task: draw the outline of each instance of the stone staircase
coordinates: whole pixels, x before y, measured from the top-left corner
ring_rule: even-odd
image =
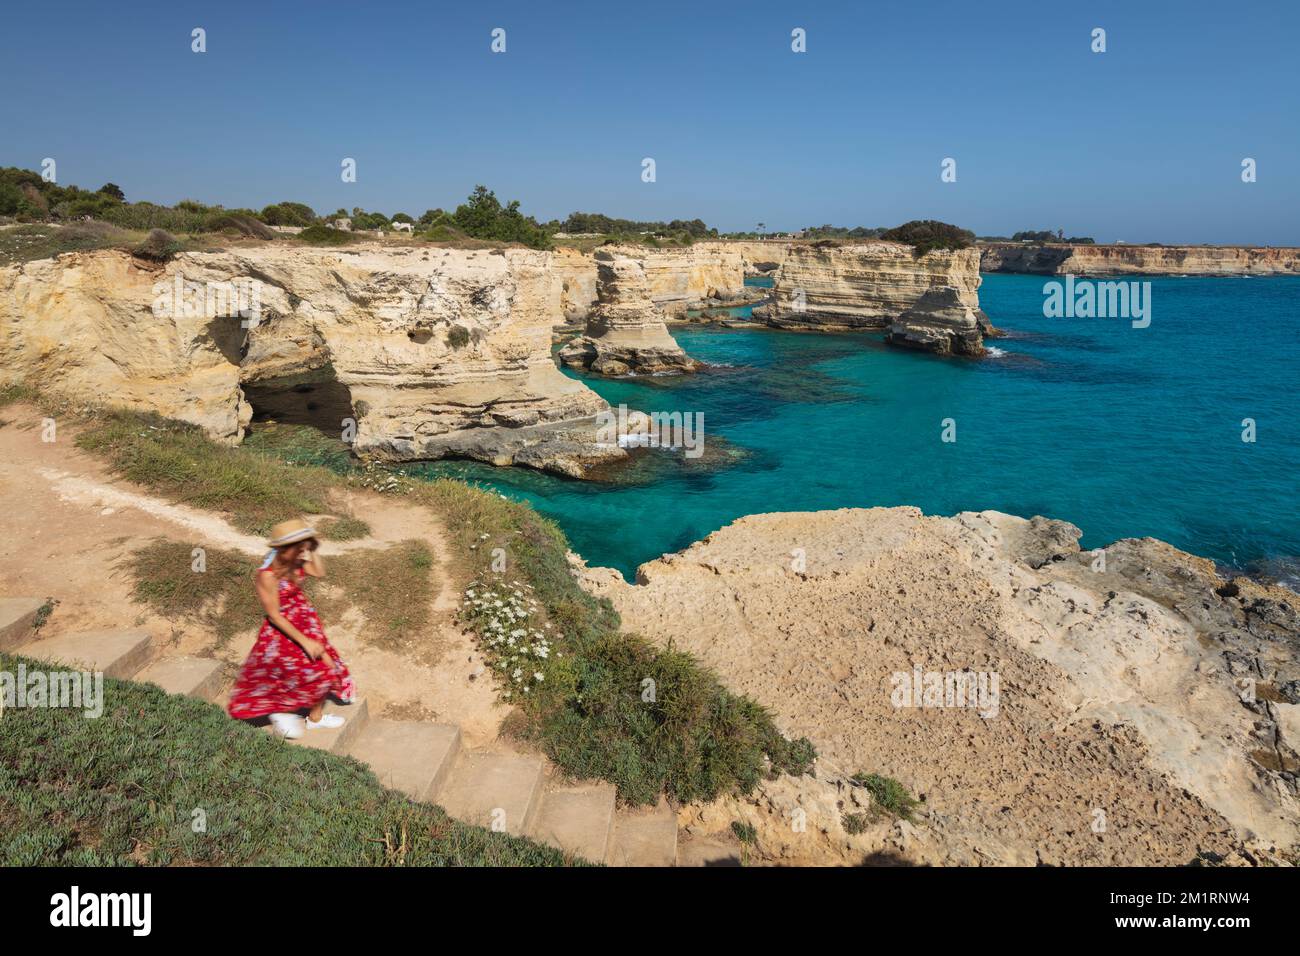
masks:
[[[563,780],[542,757],[495,749],[466,749],[458,725],[374,718],[364,697],[345,707],[329,702],[326,709],[348,718],[342,728],[311,730],[294,743],[353,757],[370,767],[381,783],[416,800],[440,804],[454,819],[531,838],[587,860],[621,866],[674,866],[678,856],[677,816],[666,802],[647,809],[617,809],[614,786],[601,782],[576,783]],[[103,672],[106,676],[152,683],[171,694],[183,694],[218,703],[228,690],[220,661],[204,658],[156,654],[151,635],[145,630],[105,630],[38,637],[33,628],[44,600],[0,597],[0,650],[73,668]]]

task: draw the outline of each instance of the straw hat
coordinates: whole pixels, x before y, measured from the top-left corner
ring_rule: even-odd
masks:
[[[268,546],[274,548],[279,548],[317,537],[316,531],[305,521],[301,519],[291,519],[274,525],[271,531]]]

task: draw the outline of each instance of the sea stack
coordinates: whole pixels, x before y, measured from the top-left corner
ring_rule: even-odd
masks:
[[[982,356],[985,352],[983,341],[984,332],[994,332],[983,312],[964,303],[958,289],[951,287],[941,287],[927,291],[910,307],[889,324],[885,340],[890,344],[948,355]]]
[[[597,304],[588,315],[584,334],[570,342],[559,353],[561,361],[570,366],[585,368],[602,375],[617,376],[693,372],[703,364],[685,354],[667,331],[663,313],[652,301],[643,262],[621,251],[602,249],[594,254],[597,272]]]

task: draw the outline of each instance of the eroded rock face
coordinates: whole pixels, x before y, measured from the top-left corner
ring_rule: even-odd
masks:
[[[649,299],[669,320],[681,317],[686,310],[744,301],[752,297],[752,291],[744,286],[745,262],[739,244],[730,242],[701,242],[688,247],[658,249],[651,247],[622,248],[621,253],[641,261]],[[583,321],[598,302],[598,276],[595,257],[566,248],[554,251],[554,267],[560,272],[563,284],[562,313],[565,321],[571,324]]]
[[[201,425],[214,437],[237,442],[255,411],[246,397],[260,397],[264,413],[294,421],[294,415],[343,434],[349,423],[331,420],[351,404],[357,454],[394,461],[464,455],[500,464],[522,464],[575,474],[626,453],[597,444],[594,416],[609,406],[590,390],[560,373],[550,355],[550,330],[562,310],[563,286],[550,253],[527,250],[476,251],[359,245],[340,252],[275,243],[221,252],[183,254],[162,267],[148,268],[121,252],[79,253],[0,271],[3,374],[93,399],[144,408]],[[238,315],[160,316],[153,304],[178,279],[199,289],[252,280],[259,290],[261,319],[249,329]]]
[[[24,381],[91,401],[109,401],[197,424],[217,440],[237,442],[253,413],[239,387],[243,331],[236,320],[201,314],[187,316],[184,309],[154,312],[155,285],[171,283],[170,273],[119,252],[75,253],[0,269],[0,379],[7,384]]]
[[[972,310],[978,310],[979,252],[973,248],[955,251],[938,250],[916,259],[911,246],[891,242],[875,241],[849,244],[795,244],[776,273],[772,303],[755,309],[754,316],[774,327],[841,330],[882,329],[913,306],[931,289],[949,287],[956,290],[960,304]]]
[[[684,248],[647,249],[636,254],[643,264],[649,296],[654,305],[670,317],[679,316],[687,310],[734,300],[745,296],[743,255],[729,242],[701,242]]]
[[[979,310],[970,308],[962,300],[959,290],[950,286],[928,290],[913,306],[889,323],[886,340],[889,344],[947,355],[980,356],[984,354],[983,333]]]
[[[614,376],[692,372],[701,364],[686,355],[668,332],[661,312],[652,302],[643,262],[626,251],[604,248],[594,254],[598,277],[598,303],[587,316],[585,333],[566,345],[559,353],[561,360],[570,366],[586,368],[599,374]]]
[[[990,243],[980,246],[982,271],[1040,274],[1106,275],[1127,274],[1247,275],[1300,274],[1300,249],[1279,247],[1232,247],[1168,246],[1156,247],[1121,245]]]
[[[769,862],[1069,865],[1182,864],[1204,855],[1239,862],[1273,858],[1300,839],[1296,745],[1300,687],[1300,598],[1283,589],[1221,578],[1213,564],[1151,539],[1123,540],[1095,553],[1078,551],[1079,529],[1064,522],[987,512],[928,518],[912,507],[747,516],[682,552],[643,565],[633,586],[608,569],[577,568],[585,587],[612,600],[626,628],[700,656],[732,687],[771,708],[784,732],[811,737],[821,753],[815,775],[765,782],[754,796],[684,810],[679,820],[694,834],[722,833],[736,819],[757,827],[756,854]],[[912,823],[881,816],[858,835],[845,830],[844,813],[870,813],[870,798],[847,778],[860,770],[896,778],[923,801]],[[902,693],[919,673],[926,688],[932,675],[998,678],[998,694],[964,705]]]

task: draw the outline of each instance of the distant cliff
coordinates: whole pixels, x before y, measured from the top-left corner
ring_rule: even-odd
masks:
[[[962,307],[978,312],[979,252],[973,248],[954,251],[938,250],[917,259],[911,246],[892,242],[870,241],[840,245],[794,244],[776,274],[772,303],[755,309],[754,316],[772,326],[784,328],[884,329],[914,306],[930,289],[953,288]]]
[[[1153,246],[1060,244],[989,243],[980,246],[980,271],[1052,275],[1063,274],[1086,275],[1143,274],[1158,275],[1243,275],[1300,274],[1300,248],[1278,247]]]

